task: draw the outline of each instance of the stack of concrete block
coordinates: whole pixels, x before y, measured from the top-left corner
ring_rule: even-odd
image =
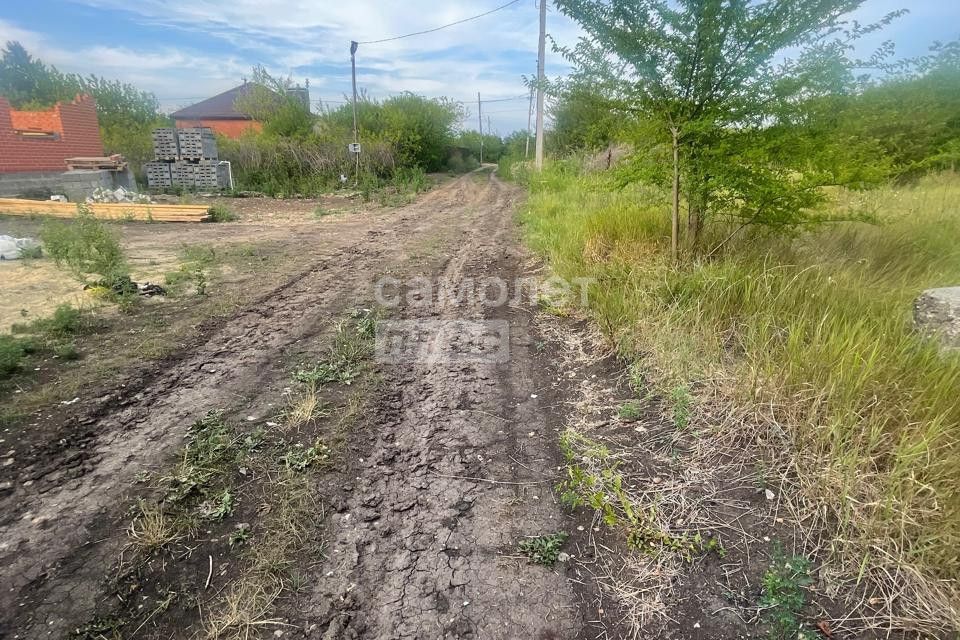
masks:
[[[193,189],[196,185],[197,168],[194,164],[180,160],[172,164],[173,185]]]
[[[152,133],[155,160],[173,161],[177,160],[180,156],[177,131],[173,128],[157,128]]]
[[[163,128],[153,131],[154,150],[156,161],[147,163],[144,167],[150,188],[159,189],[174,187],[190,189],[202,188],[207,189],[227,188],[231,185],[228,166],[220,166],[215,136],[211,128],[204,127],[190,127],[181,129]]]
[[[205,127],[193,127],[191,128],[183,128],[178,130],[178,139],[181,159],[197,161],[204,160],[218,160],[218,151],[215,138],[212,129]]]
[[[168,188],[173,186],[171,169],[173,165],[170,162],[156,161],[145,163],[144,167],[149,187],[154,188]]]
[[[204,188],[216,188],[222,185],[219,179],[218,166],[219,162],[216,160],[205,159],[200,161],[197,167],[196,186]]]

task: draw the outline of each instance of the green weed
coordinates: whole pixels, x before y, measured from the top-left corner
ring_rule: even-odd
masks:
[[[237,214],[224,204],[217,204],[210,207],[208,211],[208,214],[212,222],[230,222],[238,220]]]
[[[377,321],[377,313],[370,310],[359,310],[352,313],[350,319],[339,322],[333,344],[326,360],[318,363],[309,369],[299,369],[294,376],[297,381],[318,386],[331,383],[351,384],[362,374],[367,365],[366,361],[372,353],[372,340],[375,334]]]
[[[88,275],[95,274],[104,279],[110,280],[127,274],[126,260],[116,233],[94,217],[85,206],[80,204],[76,218],[69,222],[50,220],[44,222],[40,234],[44,249],[54,260],[57,265],[65,268],[81,281],[85,281]]]
[[[312,446],[306,447],[298,443],[287,450],[281,457],[281,461],[286,468],[295,471],[302,471],[311,466],[327,460],[330,455],[330,449],[320,441],[318,439]]]
[[[326,208],[322,205],[317,204],[313,211],[313,217],[318,219],[332,215],[337,212]]]
[[[687,387],[683,385],[678,385],[671,390],[670,394],[670,398],[672,406],[672,415],[675,426],[679,429],[683,430],[689,425],[691,414],[691,408],[693,399]]]
[[[245,544],[251,539],[251,531],[248,526],[239,528],[232,532],[228,539],[228,543],[230,547],[239,546]]]
[[[626,403],[619,408],[618,414],[621,419],[625,421],[636,421],[642,417],[642,405],[634,401]]]
[[[43,258],[43,250],[41,246],[25,246],[20,249],[20,258],[26,260],[35,260]]]
[[[0,333],[0,378],[8,377],[20,369],[23,357],[38,353],[47,353],[64,360],[77,360],[81,355],[73,341],[78,336],[89,331],[95,326],[88,314],[68,304],[59,305],[50,317],[38,319],[28,323],[17,323],[11,326],[11,333],[30,336],[24,339]]]
[[[568,537],[568,533],[563,532],[556,533],[528,538],[521,540],[518,544],[518,550],[529,558],[533,563],[551,567],[556,563],[563,545]]]
[[[12,333],[43,335],[52,338],[66,338],[81,333],[91,325],[89,321],[82,310],[76,308],[69,304],[65,303],[58,306],[50,317],[35,320],[30,323],[19,323],[12,325]]]
[[[8,376],[14,373],[20,369],[22,359],[26,354],[25,345],[25,341],[6,334],[0,334],[0,378]]]
[[[227,487],[199,505],[199,515],[205,519],[214,520],[221,520],[232,513],[234,505],[234,494]]]
[[[241,443],[233,434],[224,420],[222,412],[212,410],[193,424],[190,428],[181,459],[171,474],[162,480],[166,491],[166,501],[173,503],[181,503],[196,497],[206,497],[214,485],[224,479],[231,466],[243,449]]]
[[[760,604],[764,611],[763,619],[770,627],[770,635],[775,640],[813,639],[815,635],[802,630],[801,613],[807,602],[807,588],[813,583],[809,575],[810,561],[801,555],[786,559],[779,551],[762,579],[763,589]]]

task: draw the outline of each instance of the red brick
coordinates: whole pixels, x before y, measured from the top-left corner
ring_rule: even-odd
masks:
[[[91,96],[78,96],[71,102],[66,104],[58,103],[49,110],[33,112],[12,110],[8,101],[0,96],[0,172],[49,171],[66,171],[65,158],[82,156],[102,156],[104,152],[100,136],[95,103]],[[25,138],[17,134],[16,130],[26,130],[50,132],[59,134],[59,140]]]

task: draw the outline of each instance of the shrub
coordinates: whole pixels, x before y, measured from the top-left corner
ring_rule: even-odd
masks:
[[[341,186],[340,175],[352,176],[355,171],[354,159],[347,149],[346,143],[314,137],[304,139],[271,137],[260,134],[249,133],[236,139],[221,138],[218,142],[221,156],[232,163],[235,181],[239,189],[259,191],[271,196],[295,194],[318,195]],[[382,177],[391,175],[396,162],[389,144],[378,141],[368,141],[363,144],[362,166],[364,173]]]
[[[62,338],[79,333],[85,328],[83,312],[67,303],[58,306],[50,317],[38,319],[26,324],[20,323],[12,325],[12,332],[16,334],[39,334],[55,338]]]
[[[46,251],[54,260],[58,266],[65,268],[81,281],[85,281],[87,275],[96,274],[109,281],[127,274],[126,261],[116,233],[94,217],[84,205],[78,205],[78,215],[74,220],[67,222],[50,220],[45,222],[41,229],[40,236]]]
[[[4,334],[0,334],[0,378],[7,377],[18,370],[22,359],[25,353],[23,342],[9,335]]]
[[[212,222],[229,222],[236,221],[239,217],[230,208],[223,204],[217,204],[209,208],[209,215]]]
[[[419,167],[407,168],[402,167],[397,169],[393,176],[392,182],[398,192],[406,194],[416,194],[426,190],[430,187],[426,174]]]

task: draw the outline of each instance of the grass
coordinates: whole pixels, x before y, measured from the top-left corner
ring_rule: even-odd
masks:
[[[145,555],[150,555],[183,539],[186,535],[185,529],[182,525],[182,521],[177,521],[167,516],[159,506],[140,501],[138,505],[139,513],[132,521],[127,532],[130,544]]]
[[[209,208],[209,217],[212,222],[232,222],[238,220],[237,214],[227,206],[223,204],[215,204]]]
[[[288,407],[283,416],[283,425],[286,430],[298,430],[317,418],[329,415],[329,411],[317,392],[317,386],[315,382],[309,381],[304,384],[291,400]]]
[[[28,323],[18,323],[11,326],[12,335],[0,334],[0,380],[16,374],[22,367],[23,360],[33,354],[49,354],[61,359],[71,361],[79,359],[81,355],[73,341],[79,336],[92,330],[95,325],[88,313],[69,304],[60,304],[50,317],[38,319]],[[17,337],[22,334],[27,337]]]
[[[238,243],[225,245],[199,244],[183,245],[179,253],[180,267],[176,270],[165,273],[165,284],[170,295],[181,295],[190,285],[198,296],[205,296],[209,293],[210,283],[218,280],[224,267],[247,271],[256,271],[270,266],[272,258],[265,253],[262,246],[249,243]]]
[[[258,526],[260,532],[254,542],[245,545],[244,561],[237,576],[214,605],[207,609],[202,637],[213,639],[244,639],[262,637],[261,632],[272,626],[282,628],[284,621],[271,617],[274,604],[284,591],[293,588],[298,560],[304,558],[302,554],[319,555],[320,549],[311,548],[308,531],[323,509],[314,496],[310,478],[288,470],[271,470],[272,479],[264,488],[263,502],[259,511],[265,514]],[[250,538],[249,534],[231,535],[234,544],[245,542]]]
[[[594,318],[623,354],[655,372],[668,395],[677,427],[687,424],[693,405],[690,383],[711,383],[743,409],[754,409],[760,418],[785,425],[804,497],[826,514],[833,548],[853,567],[875,575],[908,564],[936,588],[955,592],[960,572],[960,493],[960,402],[960,354],[946,352],[911,328],[911,304],[922,289],[960,283],[960,178],[955,174],[929,177],[914,186],[863,193],[836,192],[830,205],[836,213],[869,212],[880,224],[844,223],[805,230],[793,236],[743,235],[710,259],[673,266],[668,257],[669,236],[668,193],[639,183],[619,190],[605,174],[581,175],[574,164],[561,162],[530,181],[532,193],[522,217],[529,243],[548,259],[557,276],[595,278],[589,302]],[[718,224],[706,241],[726,235]]]
[[[551,534],[532,537],[521,540],[518,544],[518,550],[529,558],[532,563],[550,567],[554,565],[558,559],[562,547],[568,536],[565,532],[559,532]]]
[[[323,218],[338,213],[338,211],[324,207],[323,205],[318,204],[313,211],[313,217],[317,219]]]
[[[364,372],[373,348],[372,340],[374,336],[377,319],[377,313],[367,309],[354,312],[351,317],[338,323],[335,337],[327,358],[308,369],[302,368],[295,373],[295,379],[300,382],[317,386],[330,383],[351,384]]]
[[[32,348],[32,344],[27,341],[4,334],[0,334],[0,378],[7,377],[17,372],[21,367],[22,359],[27,355],[28,351]]]
[[[817,636],[802,629],[802,611],[808,602],[807,589],[813,582],[810,576],[810,561],[803,556],[785,557],[782,552],[776,552],[771,565],[765,573],[762,580],[763,588],[760,603],[763,613],[763,619],[770,629],[769,637],[775,640],[812,640]]]

